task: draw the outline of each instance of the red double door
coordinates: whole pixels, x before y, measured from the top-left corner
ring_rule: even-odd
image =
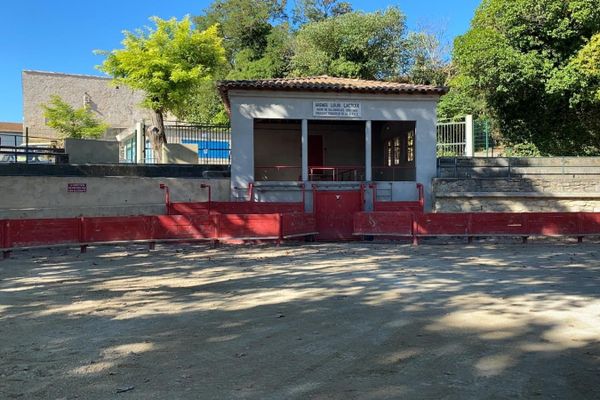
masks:
[[[318,235],[317,240],[327,241],[340,240],[351,240],[356,238],[353,234],[353,221],[354,213],[359,212],[363,210],[363,199],[360,191],[320,191],[315,191],[314,204]]]

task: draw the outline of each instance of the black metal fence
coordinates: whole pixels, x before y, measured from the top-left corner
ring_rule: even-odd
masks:
[[[14,163],[37,164],[63,164],[68,162],[68,157],[63,148],[59,147],[57,139],[30,136],[26,135],[0,134],[0,163]]]
[[[193,145],[198,145],[198,163],[206,165],[229,165],[231,161],[231,128],[227,125],[187,124],[188,123],[167,122],[165,128],[168,143],[173,143]]]

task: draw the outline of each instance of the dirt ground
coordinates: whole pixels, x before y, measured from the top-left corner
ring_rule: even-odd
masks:
[[[211,249],[203,245],[160,246],[151,254],[141,247],[96,247],[81,255],[74,249],[15,252],[12,259],[0,262],[0,399],[503,399],[600,399],[600,245],[592,243],[582,244],[547,242],[526,245],[486,243],[412,246],[395,244],[318,244],[302,246],[242,246]]]

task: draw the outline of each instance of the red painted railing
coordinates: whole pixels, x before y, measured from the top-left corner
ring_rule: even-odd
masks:
[[[415,242],[420,238],[427,237],[457,236],[469,238],[487,236],[512,236],[526,238],[532,236],[568,236],[577,237],[580,241],[584,236],[600,235],[600,213],[557,212],[541,213],[435,213],[429,214],[405,212],[366,212],[354,214],[354,235],[371,236],[412,237]]]
[[[157,241],[180,240],[184,241],[195,240],[282,240],[295,237],[314,235],[317,231],[314,215],[302,212],[286,213],[257,213],[241,214],[207,212],[184,215],[166,215],[115,217],[94,217],[43,219],[0,220],[0,248],[6,258],[12,249],[20,248],[43,247],[58,245],[80,245],[83,252],[87,245],[95,243],[117,243],[143,241],[152,244]]]

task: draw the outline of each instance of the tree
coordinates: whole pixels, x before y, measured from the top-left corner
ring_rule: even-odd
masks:
[[[406,67],[405,15],[397,8],[392,6],[386,10],[372,13],[353,12],[305,25],[297,32],[295,53],[292,59],[292,74],[297,76],[322,75],[369,79],[384,79],[399,76]]]
[[[193,29],[190,17],[185,17],[181,22],[174,19],[164,20],[153,16],[155,27],[138,30],[134,33],[126,31],[122,49],[99,53],[107,56],[99,69],[112,76],[114,82],[145,91],[145,98],[142,105],[155,113],[153,134],[151,140],[159,162],[161,161],[162,147],[166,142],[164,126],[164,116],[169,112],[177,116],[182,114],[191,97],[202,85],[213,80],[219,73],[225,63],[225,52],[215,24],[201,31]]]
[[[205,29],[215,24],[219,26],[219,33],[222,37],[228,63],[226,68],[214,79],[243,79],[274,78],[287,76],[289,69],[289,60],[292,54],[292,39],[289,26],[285,21],[285,1],[271,0],[215,0],[203,15],[194,17],[196,29]],[[214,82],[200,88],[192,98],[183,115],[187,120],[197,122],[220,123],[227,122],[228,118]]]
[[[594,96],[598,83],[589,62],[598,54],[598,46],[592,37],[600,32],[600,0],[484,0],[477,11],[469,31],[455,41],[454,59],[460,82],[467,84],[467,89],[484,99],[487,110],[494,119],[504,138],[513,143],[533,143],[543,154],[568,155],[600,154],[600,128],[598,107],[594,105]]]
[[[313,22],[319,22],[332,17],[336,17],[353,11],[352,6],[349,2],[347,2],[336,0],[297,0],[293,12],[293,19],[296,24],[301,25]]]
[[[203,15],[194,17],[194,22],[200,30],[209,28],[214,25],[218,26],[220,36],[224,39],[224,45],[231,68],[235,68],[236,55],[243,50],[249,50],[252,54],[250,58],[257,59],[261,57],[268,45],[268,38],[273,28],[273,22],[285,19],[285,0],[215,0]]]
[[[408,59],[407,63],[406,80],[412,83],[421,84],[428,84],[441,86],[447,85],[452,72],[452,68],[449,61],[450,55],[450,47],[449,43],[445,38],[444,30],[435,30],[423,28],[418,31],[409,33],[406,38],[407,54]]]
[[[73,138],[77,139],[92,138],[100,138],[109,127],[108,124],[103,123],[96,118],[91,110],[87,107],[76,109],[56,95],[52,95],[49,103],[42,105],[47,126],[57,130],[63,138]]]

